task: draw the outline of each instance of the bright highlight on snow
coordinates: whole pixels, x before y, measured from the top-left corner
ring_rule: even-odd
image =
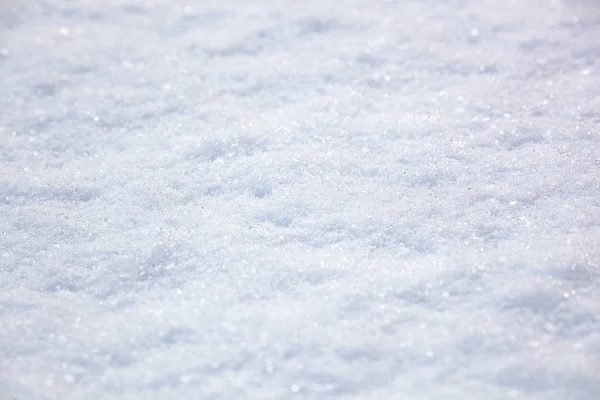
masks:
[[[322,1],[38,0],[26,2],[3,0],[0,13],[0,400],[161,399],[337,399],[343,400],[522,399],[598,400],[600,396],[600,4],[594,0],[504,1]]]

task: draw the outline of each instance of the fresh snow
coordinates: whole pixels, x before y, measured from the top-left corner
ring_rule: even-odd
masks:
[[[0,0],[0,400],[159,399],[321,399],[366,400],[485,399],[596,400],[600,398],[600,4],[597,0],[417,1],[229,0]]]

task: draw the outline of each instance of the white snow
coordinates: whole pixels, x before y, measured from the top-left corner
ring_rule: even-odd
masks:
[[[600,3],[594,0],[420,1],[218,0],[3,0],[0,4],[0,400],[159,399],[352,399],[359,400],[490,399],[598,400],[600,396]]]

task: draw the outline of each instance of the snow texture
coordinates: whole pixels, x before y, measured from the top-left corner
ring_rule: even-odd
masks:
[[[0,0],[0,400],[159,399],[338,399],[342,400],[507,399],[599,400],[600,396],[600,3],[596,0],[430,0],[416,1],[230,0]]]

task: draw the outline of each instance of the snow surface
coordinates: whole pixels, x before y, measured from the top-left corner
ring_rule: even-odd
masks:
[[[0,399],[381,399],[600,399],[600,3],[595,0],[349,1],[0,0]]]

